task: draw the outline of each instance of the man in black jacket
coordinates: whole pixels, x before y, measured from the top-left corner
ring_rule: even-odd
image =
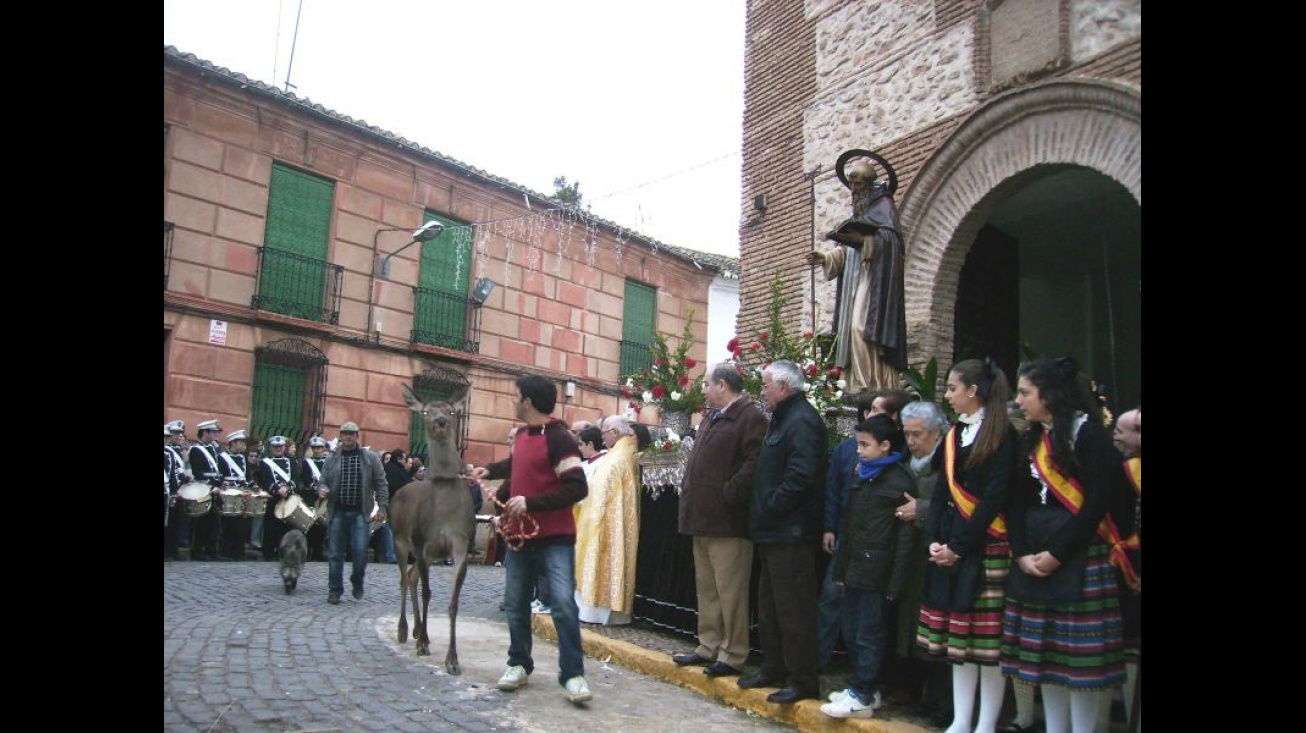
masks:
[[[768,702],[785,704],[819,696],[817,608],[817,551],[821,540],[823,492],[828,461],[827,429],[823,418],[806,399],[802,369],[790,360],[775,361],[763,371],[762,394],[773,413],[757,464],[750,513],[749,531],[760,562],[758,601],[759,632],[764,659],[760,670],[737,681],[740,688],[783,687],[767,697]]]

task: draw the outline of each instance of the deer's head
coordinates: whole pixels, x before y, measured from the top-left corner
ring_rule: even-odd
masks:
[[[462,404],[468,393],[469,386],[462,386],[446,399],[438,399],[426,401],[417,396],[407,384],[401,384],[401,392],[406,403],[412,410],[422,416],[428,436],[434,436],[457,425],[456,419],[461,411]]]

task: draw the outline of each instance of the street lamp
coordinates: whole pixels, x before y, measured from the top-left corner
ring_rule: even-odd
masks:
[[[412,232],[412,238],[408,243],[391,253],[381,260],[378,269],[380,277],[388,279],[390,267],[390,259],[414,243],[430,241],[440,236],[444,229],[444,225],[433,219]],[[398,231],[394,229],[379,229],[374,235],[374,251],[377,251],[377,239],[382,231]]]

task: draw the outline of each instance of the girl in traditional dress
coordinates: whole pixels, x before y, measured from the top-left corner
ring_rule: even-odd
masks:
[[[1023,443],[1023,467],[1011,497],[1007,513],[1016,568],[1012,570],[1003,620],[1002,673],[1023,682],[1041,685],[1046,733],[1093,733],[1101,690],[1125,682],[1118,581],[1112,563],[1127,565],[1126,545],[1110,510],[1112,503],[1129,496],[1120,456],[1101,420],[1102,412],[1073,358],[1035,360],[1020,370],[1016,399],[1028,421]]]
[[[1008,419],[1009,386],[1004,374],[993,361],[972,359],[957,363],[949,372],[945,396],[960,417],[934,455],[940,484],[923,527],[930,554],[917,632],[917,644],[929,654],[952,662],[954,720],[946,733],[970,733],[977,686],[980,694],[980,713],[975,733],[994,733],[1004,696],[1004,682],[999,665],[1002,611],[1011,559],[1002,510],[1006,503],[1015,463],[1017,436]]]

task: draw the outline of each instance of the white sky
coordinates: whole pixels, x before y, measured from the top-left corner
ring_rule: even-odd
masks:
[[[745,0],[301,0],[276,0],[164,0],[164,44],[284,90],[288,73],[294,94],[542,194],[552,194],[557,175],[575,183],[594,214],[665,243],[738,257]]]

